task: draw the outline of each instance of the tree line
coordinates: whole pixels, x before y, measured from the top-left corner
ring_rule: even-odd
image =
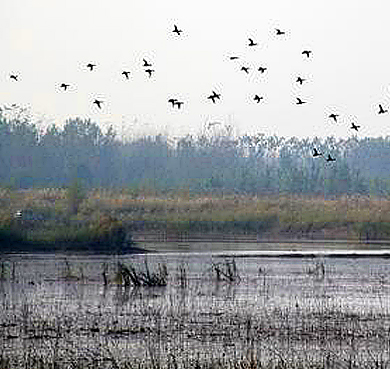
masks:
[[[231,134],[231,127],[220,126],[205,130],[196,136],[190,135],[174,140],[162,135],[146,136],[131,140],[120,139],[112,126],[104,133],[97,124],[88,119],[68,119],[62,128],[52,125],[41,133],[28,116],[6,114],[0,108],[0,185],[18,188],[68,186],[77,179],[87,187],[148,187],[155,190],[164,191],[185,188],[195,192],[216,191],[257,194],[282,193],[324,195],[355,194],[370,194],[386,196],[390,193],[390,137],[336,139],[330,136],[324,139],[268,136],[261,134],[236,137]],[[313,147],[336,158],[336,162],[328,163],[322,157],[313,157]]]

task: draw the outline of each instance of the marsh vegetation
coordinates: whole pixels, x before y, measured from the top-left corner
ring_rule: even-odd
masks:
[[[0,293],[0,368],[149,368],[387,368],[390,364],[390,312],[389,307],[390,285],[390,263],[385,258],[313,258],[221,257],[210,254],[182,254],[138,255],[115,257],[57,255],[22,255],[4,256],[1,270]]]

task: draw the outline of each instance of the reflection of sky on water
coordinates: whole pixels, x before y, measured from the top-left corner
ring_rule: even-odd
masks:
[[[169,254],[147,255],[148,264],[151,269],[160,262],[167,262],[169,274],[168,286],[164,288],[127,288],[115,285],[104,286],[102,275],[104,261],[109,264],[109,276],[113,278],[118,259],[98,256],[66,256],[71,270],[66,267],[65,256],[53,255],[13,255],[8,258],[9,263],[16,262],[16,282],[4,281],[0,284],[0,318],[2,323],[18,321],[23,304],[28,304],[31,319],[43,319],[49,324],[59,324],[63,327],[69,326],[75,335],[70,340],[75,349],[85,350],[89,347],[96,347],[97,342],[108,341],[133,353],[145,352],[148,337],[152,340],[159,326],[162,332],[173,326],[173,331],[164,339],[165,351],[171,345],[184,348],[194,345],[208,349],[213,345],[218,345],[218,335],[214,342],[201,342],[191,335],[220,321],[222,325],[240,318],[247,313],[253,315],[261,321],[269,319],[295,319],[297,325],[304,314],[355,314],[366,315],[382,313],[389,313],[389,285],[390,265],[388,259],[376,257],[370,258],[334,258],[323,256],[316,258],[283,257],[279,258],[254,255],[240,256],[235,259],[241,278],[238,284],[217,283],[213,278],[211,266],[213,262],[224,262],[225,258],[209,254]],[[178,268],[182,264],[186,265],[189,281],[187,289],[181,289],[177,280]],[[121,261],[125,263],[132,262],[140,268],[144,267],[145,255],[121,256]],[[66,281],[63,277],[67,272],[75,276],[84,275],[84,280]],[[324,263],[325,275],[312,273],[318,263]],[[188,334],[180,336],[179,332],[183,319],[188,326]],[[19,339],[5,342],[14,349],[21,344]],[[92,336],[90,329],[97,327],[100,333]]]

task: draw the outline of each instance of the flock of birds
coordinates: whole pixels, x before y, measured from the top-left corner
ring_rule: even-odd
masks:
[[[145,73],[151,78],[156,70],[152,69],[153,65],[147,60],[143,58],[143,65]],[[334,157],[333,159],[329,153],[326,159],[324,155],[315,148],[313,148],[313,157],[323,157],[328,163],[336,160]],[[174,98],[169,98],[167,103],[171,104],[172,108],[176,108],[180,110],[184,102]],[[221,99],[221,94],[213,90],[211,94],[206,98],[215,104]],[[96,105],[98,109],[102,109],[104,101],[95,98],[92,104]],[[257,42],[251,38],[248,38],[248,42],[247,46],[252,48],[258,46]],[[299,75],[296,79],[296,83],[302,86],[307,80]],[[277,37],[283,36],[287,33],[279,28],[275,28],[275,32]],[[259,104],[264,98],[264,96],[260,96],[256,93],[253,98],[254,101]],[[307,58],[311,58],[312,50],[303,50],[301,54]],[[97,64],[89,63],[85,66],[91,73],[97,66]],[[127,81],[128,79],[129,81],[131,72],[127,70],[123,70],[121,73]],[[338,121],[339,114],[333,113],[328,115],[336,124]],[[172,31],[179,37],[183,31],[175,25]],[[378,114],[383,114],[388,113],[388,109],[386,109],[379,103],[379,109]],[[61,83],[59,87],[66,92],[71,85],[67,83]],[[308,103],[299,97],[296,97],[296,105],[302,105]],[[355,130],[357,133],[361,126],[357,125],[352,121],[350,129]],[[9,77],[16,82],[19,81],[19,74],[10,74]],[[267,72],[268,68],[263,66],[259,66],[258,71],[262,74]],[[243,65],[240,70],[248,74],[250,67]],[[241,59],[239,56],[233,55],[228,58],[233,61]],[[220,124],[215,122],[209,124],[208,128],[211,128],[215,124]]]

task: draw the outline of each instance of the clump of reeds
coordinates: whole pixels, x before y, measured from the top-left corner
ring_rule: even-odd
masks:
[[[183,289],[187,287],[188,285],[187,269],[186,269],[185,265],[181,264],[178,266],[176,279],[177,279],[179,287]]]
[[[132,265],[126,265],[122,263],[118,262],[118,270],[119,278],[124,284],[126,286],[132,285],[136,287],[142,286],[151,287],[161,287],[167,285],[168,276],[168,272],[167,267],[165,263],[159,263],[156,270],[150,270],[146,259],[145,258],[144,266],[144,270],[137,269]]]
[[[240,277],[237,268],[236,263],[234,259],[230,260],[227,259],[223,262],[217,263],[213,263],[212,265],[212,269],[215,274],[215,276],[217,281],[222,281],[230,283],[235,283],[240,281]]]
[[[305,270],[307,274],[315,277],[319,279],[323,279],[325,276],[326,272],[324,263],[322,261],[318,261],[313,265],[315,266],[309,267]]]

